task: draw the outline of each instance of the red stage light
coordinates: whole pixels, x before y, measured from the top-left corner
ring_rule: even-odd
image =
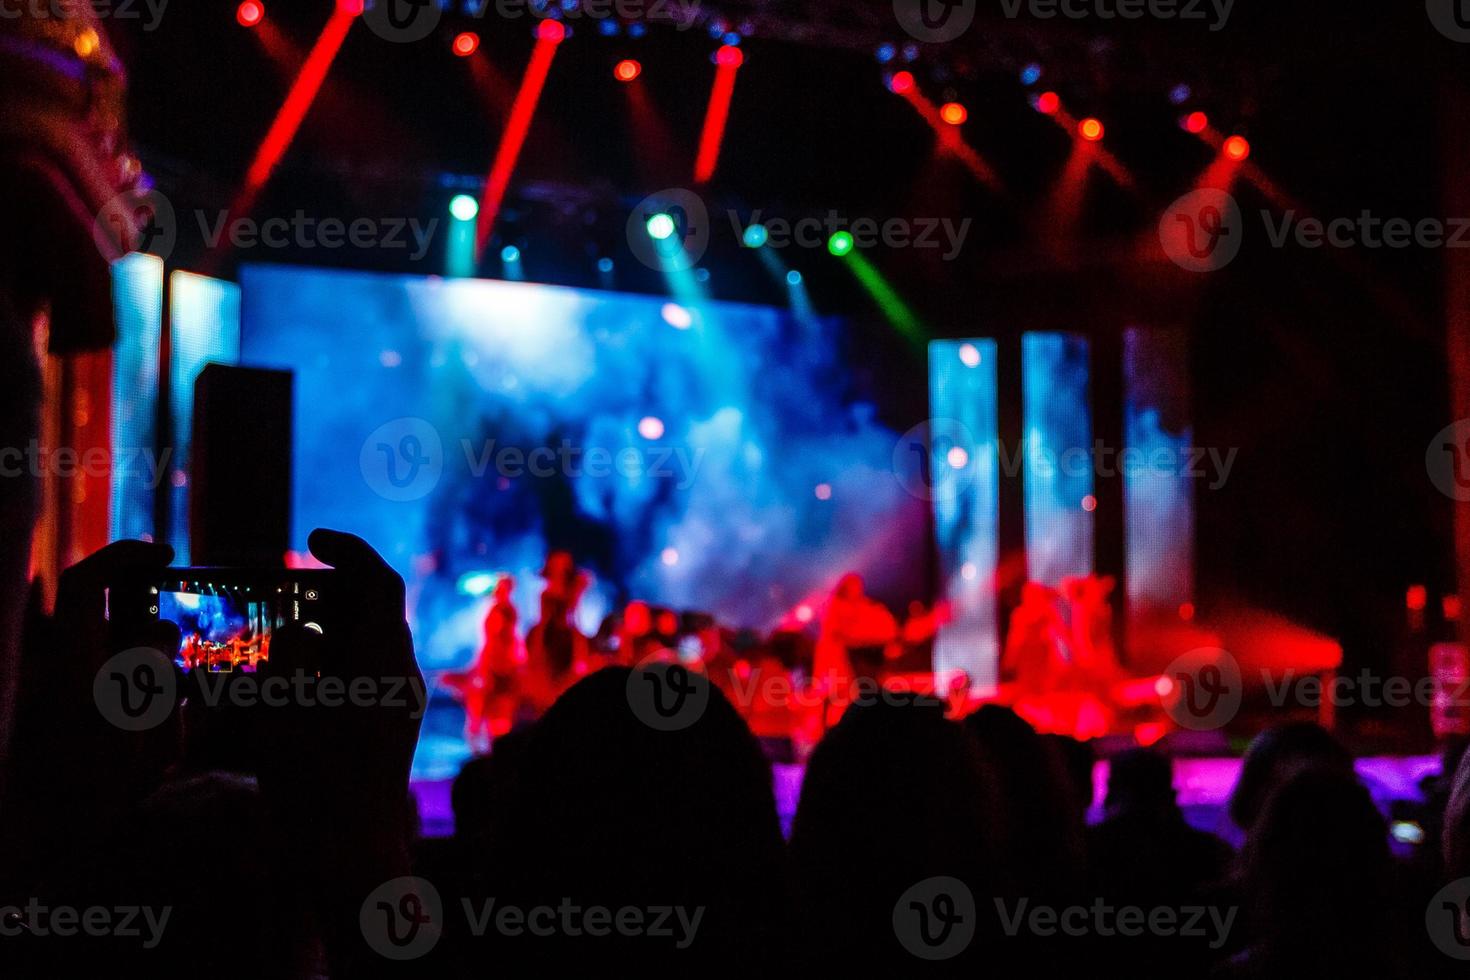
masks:
[[[730,45],[725,45],[718,49],[716,56],[716,63],[721,66],[738,67],[743,64],[744,56],[740,48]]]
[[[1084,511],[1089,512],[1096,511],[1097,505],[1096,499],[1092,494],[1087,494],[1081,500],[1081,506]]]
[[[250,29],[260,23],[264,16],[264,6],[257,0],[246,0],[237,7],[237,20],[240,25]]]
[[[896,94],[906,94],[914,90],[916,84],[913,74],[907,71],[900,71],[892,75],[889,81],[889,89]]]
[[[954,126],[962,125],[968,119],[968,112],[965,106],[957,102],[950,102],[943,105],[940,110],[940,115],[944,122]]]
[[[455,54],[461,57],[468,57],[477,51],[480,44],[479,36],[472,32],[460,32],[453,40],[452,48]]]
[[[1418,612],[1423,611],[1427,605],[1427,587],[1421,584],[1416,584],[1409,587],[1406,593],[1406,608],[1411,611]]]
[[[1053,115],[1060,109],[1060,100],[1058,94],[1052,91],[1047,91],[1039,95],[1036,100],[1035,106],[1038,111],[1048,115]]]
[[[357,16],[363,14],[364,4],[363,0],[337,0],[337,8],[344,13],[353,16]]]
[[[547,19],[541,22],[537,28],[536,35],[538,39],[554,42],[559,42],[563,40],[566,32],[563,24],[559,21]]]
[[[630,82],[636,79],[641,75],[642,67],[638,61],[631,59],[625,59],[617,63],[614,69],[614,77],[621,82]]]
[[[1192,134],[1198,134],[1204,131],[1208,124],[1208,117],[1203,111],[1194,111],[1185,116],[1181,123],[1183,129]]]
[[[1104,126],[1097,118],[1089,117],[1082,120],[1079,126],[1079,133],[1084,140],[1095,142],[1102,139],[1104,132]]]
[[[1242,161],[1250,155],[1250,144],[1245,138],[1236,135],[1228,138],[1224,144],[1224,151],[1226,156],[1235,161]]]

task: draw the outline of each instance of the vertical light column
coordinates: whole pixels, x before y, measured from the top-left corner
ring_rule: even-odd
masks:
[[[1090,404],[1088,342],[1082,337],[1059,333],[1028,333],[1022,337],[1023,379],[1023,461],[1027,570],[1029,580],[1056,588],[1065,577],[1087,575],[1093,570],[1094,453]]]
[[[1194,467],[1187,451],[1194,440],[1189,411],[1186,347],[1182,333],[1130,327],[1124,334],[1125,424],[1126,454],[1123,469],[1127,605],[1130,616],[1153,613],[1184,614],[1194,600],[1194,487],[1189,472]]]
[[[169,541],[174,548],[176,565],[189,562],[189,494],[194,384],[206,363],[234,365],[240,362],[240,289],[237,284],[186,272],[173,272],[170,281],[170,417],[172,428],[170,470]],[[248,466],[250,461],[242,460],[240,465]]]
[[[113,353],[112,402],[110,417],[112,455],[108,540],[135,538],[152,540],[155,534],[154,499],[160,484],[168,479],[167,460],[162,458],[156,440],[164,271],[163,259],[144,253],[132,253],[116,261],[111,268],[117,338]]]
[[[944,691],[962,671],[974,692],[985,693],[996,685],[999,648],[997,626],[996,577],[998,556],[997,349],[994,340],[976,339],[961,341],[934,341],[929,344],[930,431],[928,441],[899,446],[900,453],[922,452],[924,483],[932,496],[942,596],[951,604],[952,621],[939,632],[932,657],[936,681]]]

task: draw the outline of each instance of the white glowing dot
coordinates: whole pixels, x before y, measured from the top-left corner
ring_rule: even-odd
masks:
[[[968,367],[973,368],[977,367],[981,362],[981,355],[979,349],[973,344],[969,343],[965,343],[960,346],[958,351],[959,357],[963,364]]]
[[[955,446],[949,450],[946,455],[946,459],[948,463],[952,468],[957,470],[965,468],[969,461],[969,456],[967,451],[963,447]]]
[[[671,567],[677,564],[679,560],[679,554],[676,548],[670,547],[666,547],[661,553],[660,557],[663,564]]]
[[[379,359],[382,366],[386,368],[395,368],[401,365],[402,361],[402,357],[400,353],[394,350],[385,350],[380,353]]]
[[[662,437],[665,431],[664,423],[658,417],[648,416],[641,419],[637,426],[638,434],[648,440],[656,440]]]
[[[961,568],[961,577],[967,581],[971,581],[975,579],[978,573],[977,566],[972,562],[965,562]]]
[[[831,499],[832,495],[832,487],[826,483],[820,483],[814,489],[814,493],[817,499],[825,501]]]
[[[811,621],[814,615],[812,608],[808,605],[803,604],[798,606],[795,611],[795,617],[799,622],[806,623]]]
[[[1097,504],[1096,498],[1092,495],[1088,494],[1081,499],[1081,506],[1084,511],[1090,512],[1095,511]]]
[[[677,329],[687,329],[693,324],[693,317],[689,310],[675,303],[667,303],[662,308],[662,316],[666,323]]]

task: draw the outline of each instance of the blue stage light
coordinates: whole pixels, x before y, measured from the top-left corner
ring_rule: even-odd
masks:
[[[723,44],[727,46],[737,46],[741,43],[742,37],[739,33],[733,32],[727,32],[721,39]]]
[[[897,53],[895,46],[890,43],[884,43],[879,45],[875,52],[875,56],[879,64],[886,64],[892,61]]]
[[[615,36],[621,31],[621,25],[617,20],[610,19],[603,19],[599,24],[599,31],[604,36]]]
[[[802,274],[798,271],[793,269],[786,274],[786,281],[791,286],[798,286],[802,284],[803,280]]]
[[[756,223],[748,226],[743,232],[742,239],[744,246],[751,248],[759,248],[766,244],[768,237],[767,229],[763,225]]]
[[[521,255],[519,248],[513,245],[507,245],[502,249],[501,254],[502,261],[508,264],[516,263],[520,261]]]
[[[646,32],[646,26],[640,22],[634,22],[627,27],[629,37],[638,38],[643,37]]]
[[[452,198],[449,205],[449,209],[452,217],[460,221],[472,221],[478,216],[479,206],[475,198],[466,194],[459,194]]]
[[[609,274],[613,272],[614,268],[614,262],[611,258],[603,257],[598,260],[597,264],[597,268],[600,273]]]
[[[661,212],[653,215],[646,221],[646,227],[650,237],[657,241],[663,241],[668,239],[676,233],[676,223],[671,215]]]
[[[1171,102],[1176,105],[1180,105],[1189,100],[1192,94],[1191,88],[1186,84],[1181,83],[1176,85],[1170,90],[1169,97]]]
[[[1022,70],[1020,74],[1020,79],[1023,85],[1029,86],[1035,84],[1040,78],[1042,74],[1042,67],[1037,63],[1033,62],[1026,65]]]

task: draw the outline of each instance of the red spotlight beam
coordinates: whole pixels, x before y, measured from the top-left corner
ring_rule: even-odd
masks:
[[[743,52],[739,48],[727,45],[720,48],[716,54],[717,68],[701,136],[694,171],[695,184],[706,184],[712,177],[716,169],[727,124],[738,71],[744,60]]]
[[[936,133],[940,146],[945,152],[959,160],[974,177],[993,191],[1002,191],[1002,183],[997,173],[976,151],[965,142],[957,126],[945,122],[939,109],[914,86],[904,87],[898,93],[915,108]]]
[[[1091,161],[1111,177],[1120,187],[1131,191],[1136,190],[1136,183],[1128,169],[1107,149],[1103,142],[1106,137],[1105,130],[1097,140],[1087,140],[1080,134],[1081,121],[1072,116],[1058,103],[1056,110],[1044,114],[1050,116],[1076,143],[1085,147]]]
[[[360,10],[351,0],[342,0],[334,6],[332,15],[306,59],[281,108],[263,140],[247,173],[244,187],[232,210],[233,218],[243,217],[292,142],[322,86],[333,62]]]
[[[538,27],[536,44],[511,109],[510,116],[488,176],[479,214],[475,253],[477,261],[490,237],[511,178],[533,121],[536,109],[558,47],[565,35],[565,29],[559,21],[543,20]]]
[[[322,87],[331,66],[357,16],[362,12],[361,0],[337,0],[330,18],[302,65],[281,107],[262,141],[248,170],[243,184],[230,204],[229,217],[237,221],[249,215],[262,189],[293,140]],[[254,30],[277,65],[283,68],[293,53],[289,42],[263,18]],[[229,236],[222,236],[218,245],[204,258],[203,271],[213,272],[219,259],[229,248]]]

